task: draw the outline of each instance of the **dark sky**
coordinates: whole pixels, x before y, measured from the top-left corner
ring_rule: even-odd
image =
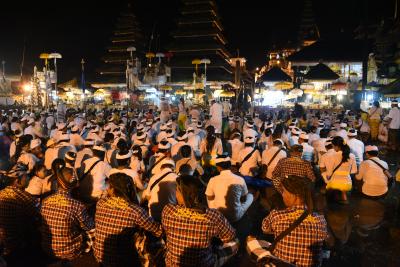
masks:
[[[89,74],[93,74],[100,63],[100,58],[104,53],[113,30],[113,26],[118,15],[127,5],[128,0],[96,1],[91,0],[41,1],[30,1],[26,3],[16,0],[9,0],[6,7],[2,6],[0,13],[0,60],[6,60],[7,72],[19,73],[19,65],[21,61],[24,39],[26,40],[26,58],[24,72],[30,75],[34,64],[41,65],[39,58],[39,53],[56,51],[64,55],[59,65],[61,81],[69,79],[80,74],[80,60],[83,56],[87,61],[86,68]],[[240,55],[246,57],[250,67],[260,66],[265,62],[266,52],[275,44],[295,39],[302,13],[303,5],[303,0],[217,0],[222,21],[229,44],[230,51],[235,54],[236,49],[240,49]],[[373,22],[392,15],[395,0],[313,0],[314,14],[322,36],[328,36],[341,30],[352,31],[362,20],[367,13],[369,21]],[[169,32],[175,28],[175,20],[179,14],[180,0],[130,0],[135,8],[135,12],[145,34],[149,35],[155,22],[157,31],[160,35],[161,44],[167,44],[170,40]],[[363,11],[368,3],[368,12]]]

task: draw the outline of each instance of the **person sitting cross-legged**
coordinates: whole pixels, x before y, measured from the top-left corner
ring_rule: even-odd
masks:
[[[254,198],[252,194],[248,192],[246,184],[243,178],[232,173],[230,169],[231,167],[231,158],[225,155],[220,155],[215,160],[217,168],[220,173],[219,175],[211,178],[207,186],[206,193],[209,208],[213,208],[217,209],[231,222],[235,222],[241,219],[252,203]]]

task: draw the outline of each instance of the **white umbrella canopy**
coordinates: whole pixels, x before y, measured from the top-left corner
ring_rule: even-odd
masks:
[[[303,91],[301,89],[295,88],[296,89],[292,89],[289,93],[290,95],[297,96],[301,96],[303,95]]]

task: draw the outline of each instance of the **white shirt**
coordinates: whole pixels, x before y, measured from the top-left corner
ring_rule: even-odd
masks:
[[[272,162],[270,162],[272,158],[279,149],[280,148],[276,146],[272,146],[272,147],[268,149],[263,151],[262,156],[262,164],[264,165],[268,165],[268,168],[266,176],[268,179],[272,179],[272,174],[276,166],[280,159],[285,158],[287,157],[287,153],[283,150],[280,151],[276,156]]]
[[[231,162],[233,164],[240,163],[240,159],[239,155],[240,151],[244,148],[244,143],[238,139],[233,139],[228,141],[231,145],[232,149]]]
[[[398,107],[395,107],[390,110],[388,117],[391,118],[391,121],[389,125],[389,129],[399,129],[400,127],[400,111]]]
[[[214,103],[211,107],[210,109],[211,121],[215,122],[218,121],[218,122],[221,121],[222,123],[222,117],[223,109],[222,105],[218,103]]]
[[[199,136],[192,133],[191,133],[189,134],[188,135],[188,140],[187,145],[191,146],[193,152],[199,152],[200,150],[200,138]]]
[[[241,197],[248,195],[248,189],[245,182],[243,178],[239,176],[234,174],[229,170],[222,170],[219,175],[211,178],[207,186],[205,194],[210,197],[214,197],[214,200],[208,200],[208,207],[212,209],[227,209],[229,214],[230,212],[236,213],[240,210],[242,205],[241,201]],[[236,190],[231,190],[232,186],[235,186]],[[232,194],[229,197],[228,194]]]
[[[388,190],[388,178],[384,173],[381,167],[374,162],[370,160],[366,160],[361,163],[359,168],[359,172],[356,176],[356,180],[363,180],[362,192],[368,196],[379,196],[385,194]],[[388,164],[384,161],[381,160],[377,157],[372,157],[371,159],[381,164],[384,168],[388,169]]]
[[[78,134],[74,133],[76,134],[70,134],[70,144],[76,147],[79,147],[83,145],[84,143],[84,139],[80,136],[82,135]]]
[[[103,161],[99,161],[90,172],[90,174],[93,178],[93,184],[91,196],[97,198],[101,196],[103,192],[107,189],[106,179],[110,174],[111,166],[107,163]],[[96,157],[92,157],[84,161],[85,166],[84,173],[85,173],[100,159]]]
[[[143,194],[143,198],[148,199],[148,206],[150,215],[158,221],[162,220],[161,219],[161,212],[165,205],[170,204],[176,204],[176,179],[178,176],[169,168],[165,168],[151,177],[149,185],[146,189]],[[156,181],[168,172],[172,172],[167,175],[150,190],[154,183]]]
[[[310,135],[309,133],[309,138],[308,143],[311,145],[313,145],[313,142],[321,138],[320,137],[319,135],[315,133],[311,133]]]
[[[250,170],[252,168],[257,167],[258,163],[261,163],[261,158],[260,154],[258,150],[256,150],[251,156],[251,157],[242,164],[239,170],[240,174],[242,174],[244,176],[253,176],[253,175]],[[254,148],[252,147],[244,147],[240,152],[239,161],[242,162],[247,155],[252,152]]]
[[[342,152],[341,151],[330,154],[325,161],[320,162],[325,164],[319,166],[322,167],[326,167],[326,172],[322,173],[323,178],[327,183],[327,178],[330,177],[330,180],[340,183],[347,184],[352,184],[350,174],[357,174],[357,166],[354,154],[350,154],[349,161],[345,162],[333,173],[334,169],[339,165],[342,159]],[[329,151],[322,156],[322,157],[326,155]]]
[[[30,153],[22,152],[20,156],[17,161],[28,166],[28,172],[32,172],[37,162],[38,164],[39,160],[35,155],[34,155]]]
[[[78,169],[80,168],[83,160],[85,156],[93,157],[93,153],[92,150],[88,148],[85,148],[77,152],[75,163],[75,168]]]
[[[355,138],[350,138],[347,142],[348,146],[350,147],[351,153],[353,153],[355,156],[357,165],[361,165],[359,164],[363,161],[364,147],[364,143],[361,141]]]
[[[56,148],[47,148],[45,152],[44,159],[44,163],[45,167],[47,170],[51,170],[52,168],[52,164],[55,159],[58,158],[58,149]]]
[[[343,138],[345,140],[347,140],[348,139],[347,132],[345,129],[343,129],[339,130],[338,132],[336,132],[335,136],[339,136]]]
[[[314,148],[307,143],[302,143],[303,148],[302,159],[307,161],[311,162],[313,161],[314,153]]]
[[[29,127],[25,128],[24,133],[24,135],[28,135],[28,134],[32,136],[34,140],[37,137],[35,136],[42,137],[42,135],[36,131],[36,129],[32,126],[27,126]]]

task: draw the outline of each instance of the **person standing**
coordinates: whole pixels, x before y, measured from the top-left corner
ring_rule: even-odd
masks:
[[[222,123],[223,109],[222,105],[214,100],[212,100],[212,104],[210,108],[210,116],[211,116],[210,120],[210,124],[213,126],[214,126],[216,132],[221,132],[222,130]]]
[[[369,110],[368,112],[369,116],[369,120],[370,130],[371,139],[372,141],[376,141],[378,137],[379,130],[379,126],[381,119],[382,114],[382,110],[380,107],[379,101],[375,101],[374,100],[373,105]]]
[[[178,118],[178,122],[179,130],[183,131],[184,129],[185,131],[186,119],[187,119],[186,110],[185,102],[183,98],[180,98],[180,102],[178,106],[179,112]]]
[[[398,150],[399,146],[399,139],[400,119],[400,111],[398,107],[398,102],[397,100],[393,100],[391,104],[391,109],[388,116],[389,124],[389,133],[388,148],[391,150]]]

